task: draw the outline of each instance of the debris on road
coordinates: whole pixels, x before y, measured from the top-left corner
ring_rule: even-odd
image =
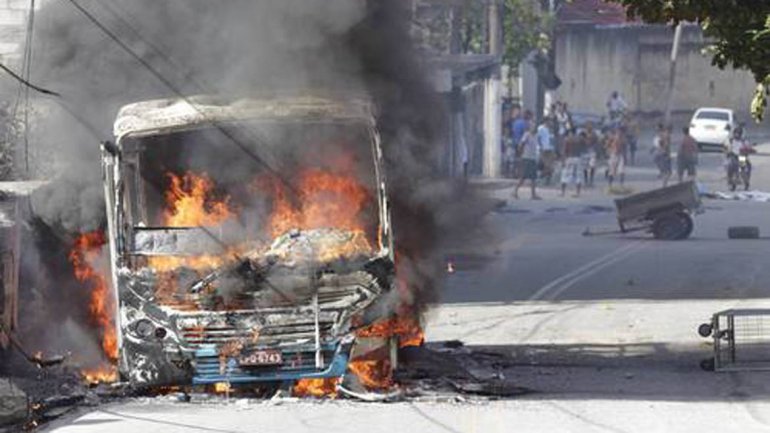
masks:
[[[7,378],[2,378],[0,381],[0,427],[21,423],[26,419],[28,411],[28,399],[27,395]]]
[[[653,234],[656,239],[669,240],[680,240],[688,238],[692,233],[694,225],[692,216],[702,211],[701,201],[696,187],[693,182],[687,182],[636,194],[615,200],[619,230],[607,230],[593,231],[588,227],[582,232],[582,236],[587,236],[645,231]]]
[[[755,226],[734,226],[728,228],[728,238],[733,239],[759,239],[760,235],[759,227]]]
[[[700,196],[712,199],[725,200],[743,201],[766,202],[770,202],[770,193],[762,191],[740,191],[736,192],[702,192]]]
[[[507,380],[503,371],[514,364],[513,359],[505,354],[466,347],[460,341],[433,342],[419,347],[412,347],[402,350],[400,367],[396,374],[396,378],[404,389],[404,395],[410,398],[445,395],[453,395],[457,397],[509,398],[526,394],[532,391]]]

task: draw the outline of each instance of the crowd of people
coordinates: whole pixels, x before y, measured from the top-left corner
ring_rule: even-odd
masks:
[[[518,179],[513,192],[513,197],[518,198],[520,188],[529,183],[531,199],[540,199],[536,189],[539,183],[550,185],[556,176],[560,183],[560,192],[563,197],[569,189],[574,188],[573,196],[578,197],[584,187],[590,188],[595,186],[595,175],[602,167],[610,192],[617,185],[624,186],[626,165],[635,165],[639,132],[638,123],[628,111],[624,100],[618,92],[613,92],[607,100],[607,114],[599,120],[575,122],[566,102],[556,102],[545,114],[538,125],[531,111],[513,107],[510,112],[510,118],[504,127],[504,175]],[[672,175],[672,127],[659,125],[652,144],[653,159],[658,170],[663,186],[667,185]],[[698,146],[685,127],[676,160],[677,177],[680,182],[687,178],[695,178],[698,159]]]

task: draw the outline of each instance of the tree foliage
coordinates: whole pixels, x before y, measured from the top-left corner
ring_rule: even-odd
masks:
[[[640,18],[648,22],[659,23],[698,22],[704,30],[704,35],[712,39],[713,43],[707,50],[713,55],[712,63],[721,68],[729,66],[750,70],[758,84],[751,107],[752,113],[757,120],[761,120],[770,98],[770,0],[611,0],[626,6],[630,16]]]
[[[550,14],[540,11],[531,1],[523,0],[503,0],[503,63],[510,66],[512,70],[517,71],[517,67],[533,49],[546,50],[550,47],[550,36],[554,20]]]
[[[553,26],[554,20],[551,14],[540,10],[538,0],[499,0],[502,17],[502,63],[508,66],[509,79],[518,75],[518,66],[534,49],[547,50],[550,46],[550,36]],[[466,0],[460,10],[462,15],[460,31],[461,48],[464,53],[485,53],[488,49],[487,21],[488,1]]]

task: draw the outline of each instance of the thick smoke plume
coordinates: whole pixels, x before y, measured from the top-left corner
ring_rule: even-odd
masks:
[[[440,177],[438,166],[443,148],[443,101],[432,92],[409,37],[411,2],[404,0],[161,0],[76,0],[90,14],[174,86],[165,85],[67,1],[49,2],[37,16],[32,81],[63,94],[63,99],[43,102],[31,136],[36,175],[55,180],[33,203],[39,216],[58,231],[82,231],[104,226],[99,147],[99,140],[110,139],[112,123],[119,107],[135,101],[176,96],[176,90],[188,95],[206,93],[241,96],[304,93],[311,90],[366,93],[375,101],[385,151],[399,266],[410,288],[410,300],[418,310],[435,299],[440,267],[441,247],[449,233],[462,232],[462,213],[456,212],[466,195]]]

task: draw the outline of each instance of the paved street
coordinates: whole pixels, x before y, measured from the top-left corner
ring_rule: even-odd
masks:
[[[602,179],[580,199],[558,197],[555,189],[542,190],[543,201],[511,200],[488,218],[500,242],[469,247],[449,255],[457,271],[448,276],[443,301],[428,313],[428,341],[461,340],[467,347],[507,357],[512,363],[499,372],[509,381],[534,392],[511,400],[478,402],[414,401],[381,405],[346,401],[311,402],[234,400],[214,403],[180,403],[171,398],[137,399],[105,406],[54,423],[46,430],[64,433],[99,432],[164,432],[383,431],[460,432],[549,431],[690,431],[740,425],[740,431],[767,431],[770,427],[770,374],[754,372],[724,374],[702,371],[698,363],[712,353],[711,346],[694,331],[716,311],[734,306],[769,307],[767,240],[727,240],[726,232],[729,225],[758,225],[764,234],[770,234],[769,203],[705,200],[706,213],[698,217],[692,239],[679,242],[656,241],[643,234],[582,237],[584,229],[614,228],[613,196],[607,196]],[[630,168],[628,186],[637,191],[656,187],[657,181],[647,154],[641,153],[638,167]],[[700,179],[708,190],[724,190],[720,154],[703,155]],[[755,158],[755,189],[770,191],[770,145],[763,145]],[[510,186],[489,188],[495,197],[509,199]]]
[[[508,200],[508,204],[490,217],[494,233],[499,235],[500,243],[481,248],[473,254],[460,253],[450,258],[458,272],[450,277],[444,297],[445,303],[541,300],[641,299],[654,300],[679,299],[730,299],[767,297],[770,292],[761,282],[770,280],[770,269],[766,265],[767,244],[763,241],[727,240],[728,226],[751,225],[759,226],[761,232],[770,237],[769,203],[705,199],[705,213],[696,217],[694,234],[686,242],[660,242],[643,233],[619,234],[586,237],[582,235],[586,228],[595,231],[618,229],[611,196],[605,193],[606,183],[600,178],[596,187],[579,198],[559,198],[555,188],[541,190],[542,201],[529,201],[527,191],[522,189],[520,201],[509,199],[510,188],[495,191],[495,197]],[[726,191],[721,154],[702,154],[699,180],[708,191]],[[630,168],[627,185],[636,192],[660,186],[648,154],[643,152],[638,166]],[[751,157],[755,167],[753,189],[770,191],[770,152],[770,145],[759,146],[760,154]]]

